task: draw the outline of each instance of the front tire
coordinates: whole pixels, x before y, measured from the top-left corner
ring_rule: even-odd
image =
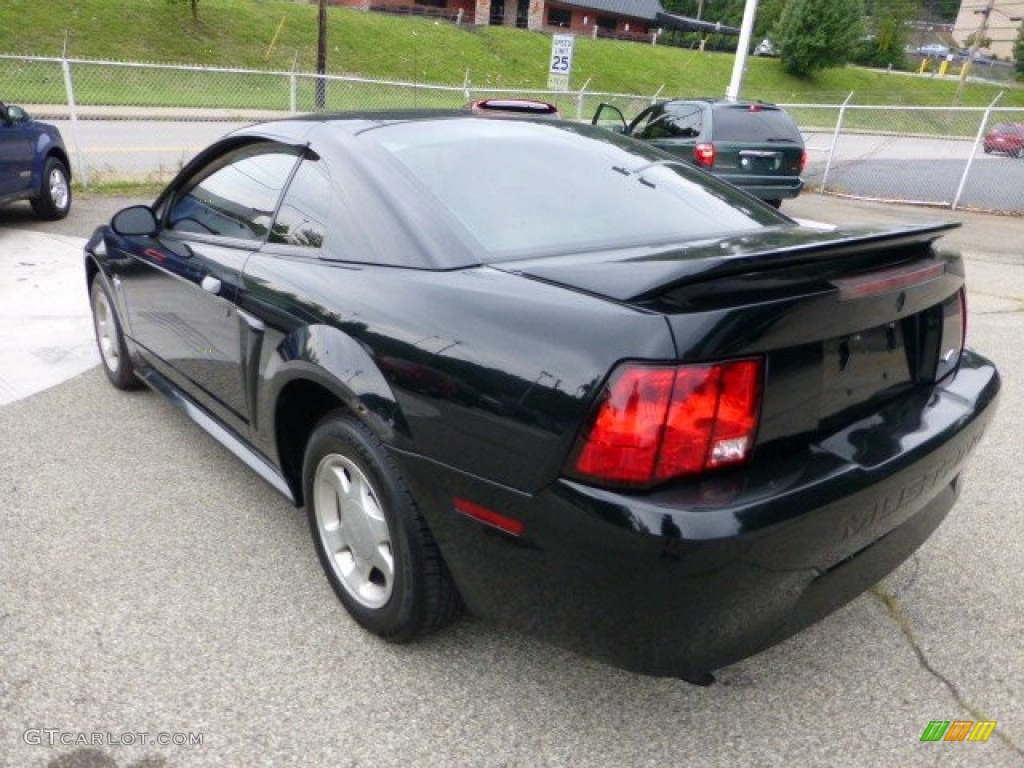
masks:
[[[57,220],[62,219],[68,215],[70,209],[72,196],[70,182],[70,176],[66,167],[57,157],[48,157],[44,164],[39,195],[30,201],[32,207],[37,216],[45,220]]]
[[[96,275],[93,279],[90,288],[90,297],[95,335],[103,367],[109,381],[116,389],[127,390],[139,388],[141,382],[136,378],[119,320],[114,309],[114,304],[100,276]]]
[[[462,612],[462,601],[438,548],[395,463],[380,439],[345,411],[335,411],[323,419],[313,431],[306,450],[303,466],[303,490],[308,520],[316,551],[329,583],[353,619],[365,629],[395,644],[412,641],[453,621]]]
[[[1013,153],[1013,156],[1018,159],[1024,159],[1024,146],[1020,146],[1015,149]]]
[[[776,209],[780,209],[782,204],[782,199],[768,199],[765,202]]]

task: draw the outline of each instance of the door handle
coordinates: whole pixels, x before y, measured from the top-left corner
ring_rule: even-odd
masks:
[[[203,278],[201,285],[202,289],[212,294],[219,295],[222,285],[220,280],[210,275],[208,275]]]

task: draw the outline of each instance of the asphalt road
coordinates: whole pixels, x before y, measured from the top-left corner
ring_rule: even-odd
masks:
[[[48,121],[58,126],[72,155],[73,175],[81,178],[83,167],[92,180],[108,178],[119,179],[167,181],[192,157],[221,136],[252,121],[199,121],[80,120],[73,129],[69,120]],[[81,154],[73,154],[76,147],[81,147]]]
[[[321,574],[302,515],[178,412],[151,392],[114,392],[98,369],[0,409],[0,714],[0,765],[12,768],[168,768],[182,766],[902,766],[1019,766],[1024,763],[1024,568],[1024,496],[1019,469],[1024,410],[1019,340],[1024,334],[1024,258],[1019,220],[970,215],[949,242],[970,249],[970,343],[1002,366],[1004,389],[999,414],[969,466],[960,502],[932,539],[896,573],[837,613],[771,650],[720,671],[710,688],[629,674],[471,617],[418,646],[393,647],[364,634],[348,619]],[[67,223],[39,226],[19,206],[0,211],[2,269],[16,259],[18,233],[81,235],[130,199],[82,199]],[[831,221],[902,221],[936,214],[890,206],[858,206],[808,195],[784,206],[791,213]],[[930,720],[998,720],[986,743],[920,743]],[[153,744],[159,735],[202,734],[202,745]]]
[[[883,200],[918,201],[948,205],[955,201],[965,167],[965,160],[945,159],[896,159],[852,158],[844,159],[840,156],[829,170],[827,185],[828,191]],[[1024,212],[1024,161],[1000,155],[977,157],[971,168],[959,200],[960,206],[993,211]],[[810,189],[818,189],[825,167],[819,163],[809,167],[804,177]]]

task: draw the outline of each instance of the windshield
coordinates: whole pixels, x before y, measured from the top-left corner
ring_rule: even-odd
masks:
[[[641,143],[590,126],[468,118],[391,124],[364,131],[361,136],[383,146],[473,237],[494,261],[541,254],[678,242],[720,233],[732,233],[790,222],[727,185]]]

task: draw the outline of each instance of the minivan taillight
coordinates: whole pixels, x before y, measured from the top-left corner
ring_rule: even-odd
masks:
[[[694,149],[695,159],[698,165],[709,168],[713,167],[716,159],[716,151],[713,143],[701,143],[696,145]]]
[[[806,150],[803,150],[801,156],[799,172],[802,174],[806,167],[808,156]]]
[[[594,413],[582,431],[571,454],[567,470],[570,475],[587,482],[620,487],[645,488],[664,481],[746,461],[751,454],[758,422],[761,397],[762,365],[760,358],[714,364],[667,366],[627,363],[615,370],[602,391]]]

